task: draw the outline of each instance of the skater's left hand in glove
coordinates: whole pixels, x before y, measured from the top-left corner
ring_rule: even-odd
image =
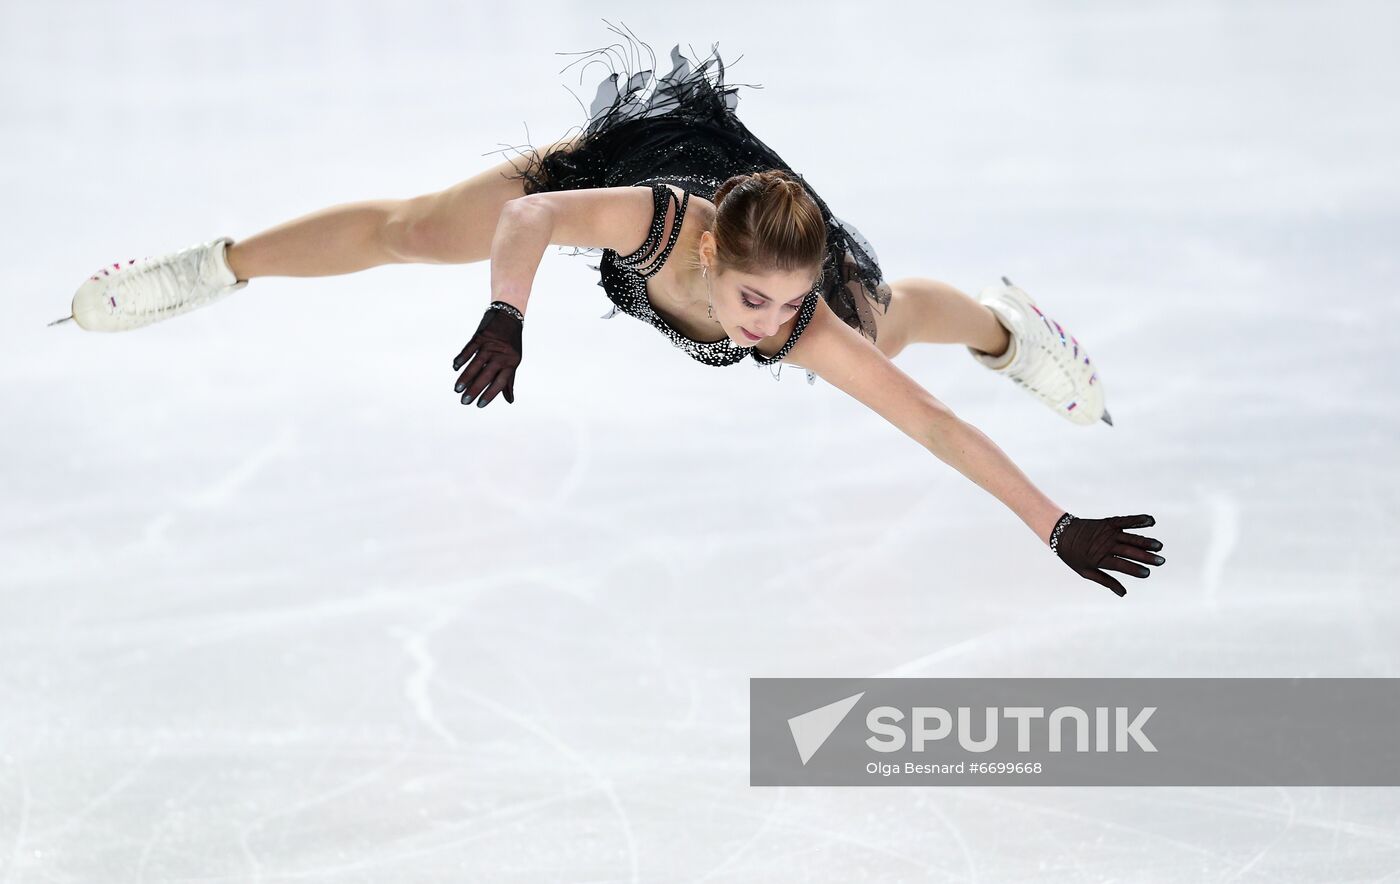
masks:
[[[514,382],[516,370],[522,359],[523,316],[517,308],[502,301],[493,301],[486,311],[474,335],[453,361],[453,370],[459,370],[465,366],[455,385],[455,392],[462,395],[461,404],[469,404],[475,399],[478,407],[484,407],[500,393],[509,404],[514,402]]]
[[[1151,515],[1118,516],[1101,519],[1082,519],[1065,512],[1058,521],[1049,539],[1052,550],[1072,569],[1081,576],[1105,586],[1121,597],[1127,592],[1119,581],[1101,569],[1116,571],[1140,578],[1147,578],[1151,572],[1143,564],[1160,565],[1165,563],[1165,558],[1153,553],[1162,549],[1162,543],[1156,539],[1128,532],[1122,529],[1148,527],[1156,523]]]

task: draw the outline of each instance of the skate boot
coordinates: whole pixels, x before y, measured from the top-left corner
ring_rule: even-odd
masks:
[[[1002,276],[1003,285],[992,284],[983,290],[977,300],[991,309],[1010,334],[1010,343],[1006,352],[996,357],[968,346],[969,352],[983,365],[1007,376],[1057,413],[1076,424],[1088,425],[1100,420],[1112,426],[1112,421],[1106,409],[1103,385],[1087,353],[1077,340],[1038,308],[1025,292]]]
[[[91,331],[125,331],[151,324],[209,304],[247,285],[248,280],[238,281],[226,260],[226,248],[234,242],[232,238],[224,237],[161,256],[129,260],[126,264],[114,263],[99,270],[78,288],[72,300],[71,316],[48,324],[53,325],[72,318],[83,329]]]

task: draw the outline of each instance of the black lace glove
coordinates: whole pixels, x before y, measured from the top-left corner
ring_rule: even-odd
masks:
[[[1121,597],[1127,593],[1120,582],[1100,569],[1112,570],[1142,578],[1148,577],[1151,572],[1140,563],[1163,565],[1166,559],[1151,552],[1162,549],[1162,543],[1156,539],[1126,532],[1125,528],[1149,527],[1156,523],[1151,515],[1120,516],[1101,519],[1082,519],[1065,512],[1057,522],[1050,536],[1050,548],[1080,576],[1104,585]]]
[[[486,311],[474,335],[453,361],[453,370],[459,370],[466,364],[455,386],[455,392],[462,394],[461,404],[470,404],[473,399],[477,399],[477,407],[484,407],[500,392],[508,403],[514,403],[514,383],[516,370],[522,359],[523,316],[517,308],[502,301],[493,301]]]

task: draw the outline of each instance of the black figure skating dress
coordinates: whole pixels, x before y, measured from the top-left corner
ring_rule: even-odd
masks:
[[[737,86],[724,83],[724,64],[716,46],[703,62],[687,58],[676,45],[671,51],[671,72],[657,78],[653,50],[629,33],[610,26],[626,42],[583,53],[572,65],[603,61],[611,71],[599,85],[581,136],[571,149],[541,158],[533,145],[515,148],[524,157],[516,165],[526,193],[599,187],[652,186],[656,213],[648,240],[635,252],[624,257],[609,249],[577,250],[575,254],[600,252],[599,283],[615,306],[604,318],[624,312],[657,328],[693,358],[708,365],[732,365],[751,355],[756,365],[780,364],[814,313],[818,296],[824,299],[835,315],[874,342],[876,335],[873,310],[887,310],[892,292],[884,281],[875,251],[854,226],[835,216],[802,176],[744,126],[737,116]],[[820,280],[803,302],[789,340],[772,358],[728,340],[696,341],[681,334],[656,313],[646,295],[645,282],[667,260],[691,193],[710,201],[721,184],[731,176],[770,169],[788,170],[810,194],[827,220],[827,252]],[[661,241],[668,200],[677,206],[669,243]],[[667,183],[686,192],[679,202]],[[643,54],[651,61],[644,69]]]

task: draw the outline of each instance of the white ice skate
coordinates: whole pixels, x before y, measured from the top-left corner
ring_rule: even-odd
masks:
[[[968,347],[969,352],[986,367],[1006,375],[1052,409],[1073,423],[1088,425],[1100,420],[1112,426],[1112,421],[1105,407],[1105,392],[1096,370],[1083,346],[1057,322],[1043,313],[1024,291],[1002,276],[1003,285],[993,284],[983,289],[977,300],[992,310],[1010,333],[1010,345],[1004,354],[994,356]]]
[[[103,267],[79,287],[72,299],[71,315],[48,324],[53,325],[72,319],[83,329],[91,331],[125,331],[148,325],[209,304],[247,285],[248,280],[238,281],[227,263],[226,248],[233,243],[233,238],[223,237],[162,256],[131,260]]]

